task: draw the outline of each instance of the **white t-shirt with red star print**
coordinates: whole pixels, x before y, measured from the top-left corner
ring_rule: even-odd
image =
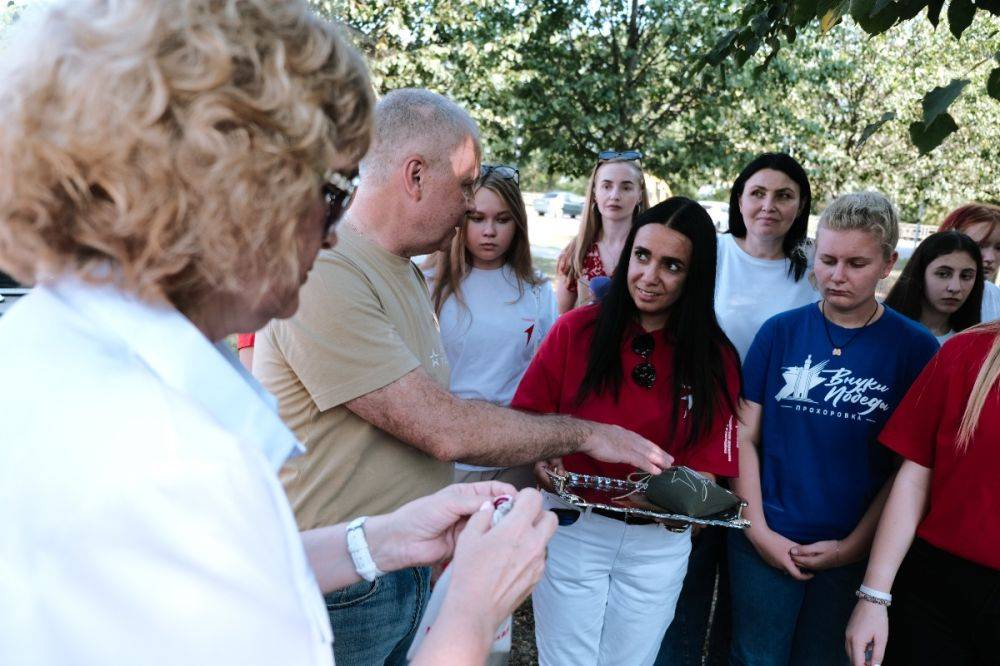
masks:
[[[485,401],[504,406],[509,404],[525,371],[542,340],[556,319],[556,305],[551,283],[547,280],[538,285],[522,284],[519,290],[517,279],[510,267],[506,265],[496,270],[472,269],[461,285],[462,298],[461,303],[453,294],[444,302],[439,317],[442,342],[451,368],[450,391],[459,398]],[[458,464],[459,469],[484,470],[488,468]]]

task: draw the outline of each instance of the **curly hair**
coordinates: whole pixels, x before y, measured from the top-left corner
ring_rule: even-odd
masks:
[[[0,72],[0,267],[22,282],[35,284],[70,272],[92,282],[110,281],[144,299],[168,298],[181,311],[214,292],[240,293],[250,275],[259,286],[258,301],[272,289],[298,282],[296,223],[318,204],[323,173],[330,169],[353,169],[369,146],[374,99],[365,63],[333,26],[312,14],[303,0],[72,0],[47,8],[24,22]]]

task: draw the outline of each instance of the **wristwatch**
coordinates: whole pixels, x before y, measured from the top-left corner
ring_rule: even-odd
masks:
[[[355,519],[348,524],[346,534],[348,548],[357,573],[365,580],[369,582],[384,574],[376,565],[370,551],[365,535],[363,527],[368,517],[364,516]]]

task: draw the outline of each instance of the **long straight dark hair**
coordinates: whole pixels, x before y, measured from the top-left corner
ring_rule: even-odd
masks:
[[[790,262],[789,273],[797,281],[803,277],[807,268],[806,237],[811,206],[811,190],[807,174],[797,160],[785,153],[765,153],[758,156],[743,169],[734,182],[730,192],[729,223],[728,233],[741,239],[746,237],[747,229],[739,205],[746,183],[754,174],[763,169],[769,169],[782,172],[799,186],[801,200],[801,208],[789,230],[783,238],[782,249],[785,256]]]
[[[608,391],[618,400],[623,377],[621,356],[626,330],[639,319],[639,312],[628,288],[628,269],[637,230],[648,224],[662,224],[686,236],[693,244],[690,265],[680,296],[670,309],[666,325],[661,331],[652,333],[661,343],[674,345],[672,420],[674,435],[680,421],[678,411],[682,396],[690,394],[690,427],[681,447],[687,448],[709,432],[718,409],[724,405],[735,413],[740,387],[727,385],[724,358],[727,354],[739,369],[738,353],[717,322],[714,306],[717,243],[715,227],[708,213],[696,202],[683,197],[672,197],[643,212],[634,222],[622,252],[608,292],[601,302],[588,355],[587,368],[576,398],[581,403],[589,394],[602,394]]]
[[[950,315],[948,320],[952,330],[959,332],[981,322],[981,305],[984,288],[983,279],[984,272],[980,248],[970,237],[956,230],[935,232],[929,236],[917,246],[897,280],[885,299],[885,304],[911,319],[920,322],[926,291],[925,277],[927,267],[938,257],[955,252],[965,252],[975,261],[977,273],[975,282],[967,298],[960,308]]]

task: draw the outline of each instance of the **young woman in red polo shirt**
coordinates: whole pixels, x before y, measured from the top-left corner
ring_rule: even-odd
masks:
[[[918,377],[880,435],[879,440],[904,458],[881,517],[863,584],[858,592],[859,600],[847,629],[847,648],[853,666],[877,664],[915,666],[948,664],[984,666],[998,663],[1000,652],[1000,401],[1000,322],[971,328],[949,340]]]
[[[512,407],[543,413],[561,413],[628,428],[658,443],[679,463],[711,476],[735,476],[738,472],[735,410],[739,392],[738,354],[717,323],[713,306],[716,265],[716,232],[707,211],[691,200],[675,196],[640,214],[629,233],[607,295],[600,303],[575,309],[559,318],[532,361],[512,402]],[[550,544],[546,572],[533,597],[540,664],[626,664],[637,666],[653,663],[680,592],[690,549],[690,530],[674,532],[657,523],[595,512],[579,513],[550,494],[546,502],[567,518]],[[548,463],[573,472],[625,479],[633,470],[624,465],[607,465],[580,453]]]

